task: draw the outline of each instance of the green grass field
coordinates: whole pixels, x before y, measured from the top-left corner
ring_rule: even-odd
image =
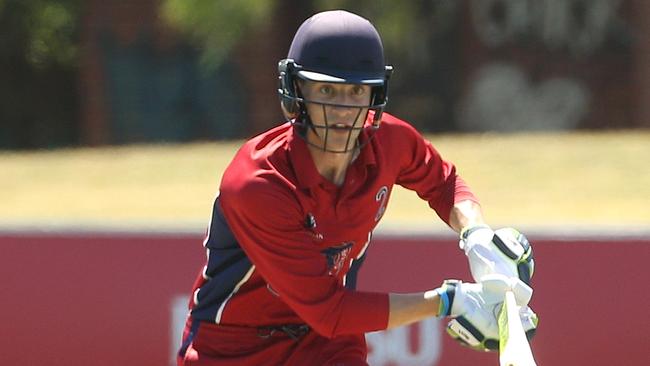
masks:
[[[460,173],[481,199],[487,220],[493,225],[590,227],[599,228],[624,226],[650,227],[650,131],[603,133],[433,135],[428,137],[443,155],[456,164]],[[208,222],[212,202],[220,180],[221,173],[242,141],[169,145],[153,145],[30,152],[0,152],[0,226],[44,224],[87,225],[101,224],[135,226],[146,224],[164,229],[187,225],[200,226]],[[384,220],[384,226],[442,227],[434,212],[412,192],[396,186]]]

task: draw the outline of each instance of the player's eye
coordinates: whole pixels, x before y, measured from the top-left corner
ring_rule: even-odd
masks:
[[[357,96],[361,96],[365,94],[366,90],[362,86],[358,85],[357,85],[352,88],[352,95]]]
[[[323,85],[319,88],[319,92],[324,95],[329,95],[333,94],[333,90],[332,86],[328,85]]]

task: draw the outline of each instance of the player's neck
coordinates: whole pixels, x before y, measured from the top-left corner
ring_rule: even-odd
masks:
[[[338,186],[340,186],[344,183],[347,169],[358,155],[359,151],[355,149],[349,152],[343,153],[336,153],[328,152],[313,146],[308,146],[313,160],[317,170],[324,178]]]

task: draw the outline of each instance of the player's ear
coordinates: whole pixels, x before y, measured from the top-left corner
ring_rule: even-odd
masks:
[[[297,118],[300,114],[300,107],[298,102],[294,100],[289,100],[285,99],[280,102],[281,109],[284,115],[287,120],[292,120]],[[292,83],[293,96],[297,97],[302,97],[300,87],[302,80],[299,79],[295,80],[289,79],[284,81]]]
[[[303,94],[302,90],[304,90],[306,81],[302,79],[298,78],[296,78],[294,82],[294,89],[295,87],[296,95],[299,97],[304,98],[304,94]]]
[[[300,102],[298,102],[296,98],[300,98],[301,96],[297,81],[301,79],[296,78],[293,72],[295,65],[294,61],[290,59],[283,59],[278,64],[278,94],[280,97],[280,104],[283,114],[287,120],[292,120],[296,118],[300,115]]]

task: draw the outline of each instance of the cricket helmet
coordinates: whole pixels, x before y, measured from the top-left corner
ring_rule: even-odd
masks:
[[[387,100],[388,82],[393,70],[392,66],[385,65],[382,41],[375,27],[367,20],[355,14],[341,10],[335,10],[318,13],[304,21],[295,34],[286,59],[281,60],[278,65],[279,77],[278,92],[284,114],[299,130],[303,136],[308,128],[318,128],[327,130],[327,126],[315,126],[310,119],[305,106],[306,102],[323,105],[323,114],[325,106],[351,107],[373,111],[372,123],[368,126],[350,127],[350,131],[367,128],[374,131],[378,128]],[[297,79],[318,82],[367,85],[371,87],[371,96],[369,105],[357,106],[343,106],[334,104],[320,103],[304,99],[301,94],[297,83]],[[344,150],[331,152],[346,152],[351,149]],[[326,141],[323,150],[328,150]]]

